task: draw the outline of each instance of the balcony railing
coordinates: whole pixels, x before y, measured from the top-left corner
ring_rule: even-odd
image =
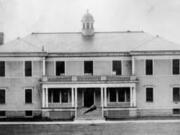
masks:
[[[110,81],[122,81],[122,82],[126,81],[124,82],[129,81],[137,81],[136,77],[134,76],[118,76],[114,75],[110,76],[111,75],[103,76],[92,75],[76,76],[69,76],[64,75],[60,76],[46,76],[42,78],[42,82],[95,82]]]

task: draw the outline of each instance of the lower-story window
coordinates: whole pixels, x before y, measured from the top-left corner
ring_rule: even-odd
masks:
[[[0,89],[0,104],[5,104],[5,98],[6,100],[5,95],[5,89]]]
[[[124,88],[107,88],[108,93],[109,97],[109,102],[129,102],[130,100],[130,88],[122,87]]]
[[[180,114],[180,108],[174,108],[173,110],[173,114]]]
[[[180,88],[178,87],[174,87],[173,90],[173,102],[180,102]]]
[[[25,116],[28,117],[32,117],[33,115],[32,111],[31,110],[27,110],[26,112],[25,110]]]
[[[149,87],[147,88],[146,89],[146,102],[153,102],[153,88]]]
[[[48,95],[49,103],[69,103],[71,98],[70,99],[71,93],[71,89],[69,88],[52,88],[48,89]]]
[[[4,111],[0,111],[0,117],[5,117],[6,116],[6,112]]]

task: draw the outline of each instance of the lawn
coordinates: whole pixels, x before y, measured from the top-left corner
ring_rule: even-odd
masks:
[[[83,124],[85,125],[79,124],[72,124],[66,125],[68,124],[62,125],[64,124],[48,125],[0,125],[0,135],[179,135],[180,133],[180,123],[120,123],[118,124]]]

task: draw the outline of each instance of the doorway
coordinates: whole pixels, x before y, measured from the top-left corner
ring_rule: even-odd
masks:
[[[89,107],[93,105],[94,103],[94,89],[88,88],[86,88],[84,92],[84,107]]]

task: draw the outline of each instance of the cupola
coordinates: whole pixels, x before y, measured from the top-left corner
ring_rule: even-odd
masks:
[[[94,23],[94,19],[92,15],[90,14],[88,10],[87,11],[87,12],[83,17],[81,21],[82,23],[82,35],[85,36],[93,36],[94,34],[94,29],[93,25]]]

